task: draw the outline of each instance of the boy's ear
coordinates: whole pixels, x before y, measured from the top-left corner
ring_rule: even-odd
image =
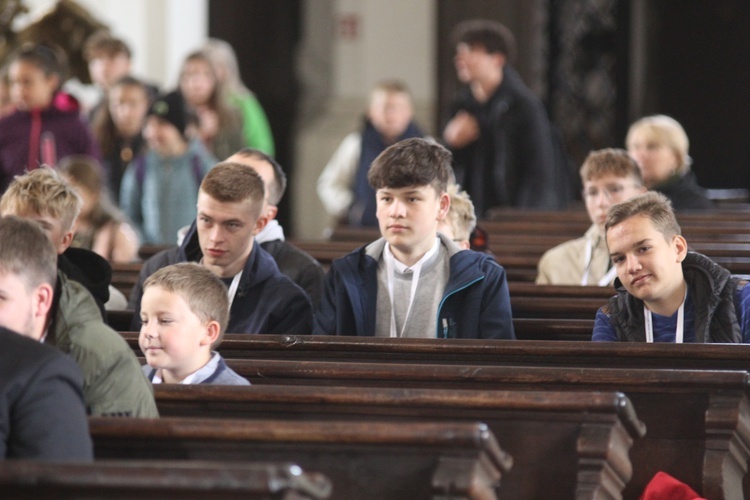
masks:
[[[261,231],[262,231],[269,221],[268,213],[262,213],[255,222],[255,226],[253,230],[253,236],[255,236]]]
[[[687,242],[684,237],[680,235],[673,236],[673,243],[675,247],[676,251],[677,258],[677,262],[680,263],[684,260],[688,251],[688,246]]]
[[[72,243],[75,234],[73,230],[70,230],[63,235],[62,239],[58,248],[58,254],[62,254],[69,248]]]
[[[201,340],[200,345],[212,345],[218,339],[221,329],[219,322],[215,321],[210,321],[206,326],[206,334]]]
[[[441,221],[445,219],[450,208],[450,197],[447,192],[443,192],[440,196],[439,203],[439,208],[437,216],[437,221]]]

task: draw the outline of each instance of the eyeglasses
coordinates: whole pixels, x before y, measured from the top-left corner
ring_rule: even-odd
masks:
[[[595,187],[588,188],[583,190],[582,194],[584,199],[589,200],[593,200],[598,199],[599,195],[603,193],[606,199],[610,200],[614,197],[621,195],[625,190],[634,186],[630,185],[613,184],[605,187],[601,190]]]

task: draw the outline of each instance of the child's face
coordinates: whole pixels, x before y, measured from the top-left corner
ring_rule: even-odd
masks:
[[[629,293],[649,304],[669,299],[674,292],[681,289],[683,278],[681,263],[684,259],[687,252],[687,244],[682,236],[675,236],[669,241],[656,229],[648,216],[635,215],[608,229],[606,237],[610,254],[617,271],[618,277]]]
[[[9,77],[12,99],[19,110],[29,110],[39,108],[44,108],[50,105],[53,96],[59,83],[59,78],[55,75],[46,76],[43,71],[33,63],[26,61],[17,61],[11,64],[9,71]]]
[[[379,90],[374,92],[371,98],[368,114],[370,120],[375,128],[386,140],[390,141],[394,140],[403,134],[413,117],[413,111],[411,102],[409,96],[402,92],[388,92]]]
[[[93,82],[97,85],[104,89],[108,89],[116,82],[123,77],[129,74],[131,66],[131,59],[124,53],[120,52],[113,54],[101,54],[91,59],[88,64],[89,73]]]
[[[191,310],[187,303],[179,294],[171,292],[159,286],[148,286],[144,292],[141,302],[141,317],[142,323],[139,339],[139,345],[146,358],[147,363],[154,368],[162,370],[164,380],[171,379],[179,381],[204,366],[210,358],[210,348],[212,340],[207,324],[203,323]]]
[[[119,132],[126,137],[133,137],[141,131],[144,125],[146,114],[148,110],[148,99],[145,90],[139,86],[129,85],[119,85],[110,90],[108,101],[109,108],[112,119]]]
[[[377,210],[376,214],[382,235],[394,249],[394,253],[398,259],[399,254],[421,256],[429,250],[434,243],[437,231],[438,222],[444,219],[450,206],[449,196],[445,193],[439,195],[431,185],[400,188],[379,188],[376,193],[377,203]]]
[[[208,63],[202,60],[192,60],[186,62],[180,80],[180,88],[187,102],[194,106],[199,106],[207,104],[212,94],[217,83]]]
[[[28,209],[18,209],[18,206],[15,210],[7,211],[1,215],[12,215],[37,222],[46,234],[57,250],[58,255],[63,253],[70,246],[75,232],[60,218],[49,214],[43,215]]]
[[[147,142],[149,147],[159,155],[163,157],[179,156],[183,153],[187,144],[185,139],[177,128],[167,121],[155,116],[149,116],[146,121],[146,125],[143,132],[143,136]]]
[[[676,171],[680,165],[680,161],[678,156],[672,148],[655,136],[649,133],[645,130],[641,130],[632,134],[627,144],[628,152],[636,161],[640,168],[645,184],[649,186],[668,180]]]
[[[583,195],[589,217],[593,223],[598,225],[603,232],[608,210],[613,205],[627,200],[636,195],[645,191],[645,188],[639,185],[630,177],[619,177],[614,174],[609,173],[584,182]]]

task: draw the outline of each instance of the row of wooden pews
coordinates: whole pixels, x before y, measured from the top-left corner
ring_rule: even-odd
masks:
[[[228,334],[219,349],[231,367],[253,383],[251,387],[161,386],[154,390],[163,419],[152,421],[91,419],[91,430],[98,458],[139,461],[157,459],[293,463],[330,479],[332,498],[637,498],[656,471],[666,471],[710,499],[750,498],[750,488],[745,479],[750,451],[749,346],[711,345],[626,345],[579,342],[590,338],[595,313],[613,291],[596,287],[541,287],[531,284],[540,253],[555,244],[580,235],[589,227],[584,215],[509,212],[498,221],[486,222],[492,250],[507,270],[517,341],[472,341]],[[739,274],[750,274],[750,216],[740,211],[725,215],[679,217],[692,248],[706,253]],[[351,235],[341,241],[296,243],[325,263],[377,237],[362,231],[359,240]],[[128,330],[131,318],[125,313],[109,316],[120,332]],[[123,287],[132,286],[139,266],[121,270]],[[137,333],[122,333],[136,351]]]

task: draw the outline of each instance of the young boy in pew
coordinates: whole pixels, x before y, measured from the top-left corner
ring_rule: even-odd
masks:
[[[565,242],[545,252],[539,262],[536,283],[552,285],[589,285],[610,286],[616,277],[616,270],[611,264],[604,234],[604,225],[608,209],[614,205],[646,191],[638,164],[623,149],[603,149],[589,153],[579,171],[583,186],[583,197],[592,226],[587,230],[583,237]]]
[[[725,343],[750,343],[750,289],[747,282],[731,276],[730,272],[701,254],[689,251],[669,200],[661,193],[649,192],[612,207],[605,222],[605,233],[610,256],[618,276],[615,282],[617,294],[597,312],[592,339],[596,341],[619,341]]]
[[[446,190],[453,177],[450,152],[440,145],[418,138],[410,138],[390,146],[375,159],[368,173],[368,181],[376,192],[377,216],[382,238],[334,261],[326,277],[323,300],[315,320],[314,334],[394,337],[515,339],[505,270],[489,256],[469,250],[462,250],[454,241],[438,232],[438,225],[447,215],[451,202]]]
[[[196,263],[181,263],[161,268],[146,280],[140,309],[141,323],[139,345],[146,358],[147,364],[141,368],[152,383],[249,385],[248,381],[240,376],[228,367],[219,353],[212,350],[221,340],[229,318],[229,304],[226,287],[210,270]]]

